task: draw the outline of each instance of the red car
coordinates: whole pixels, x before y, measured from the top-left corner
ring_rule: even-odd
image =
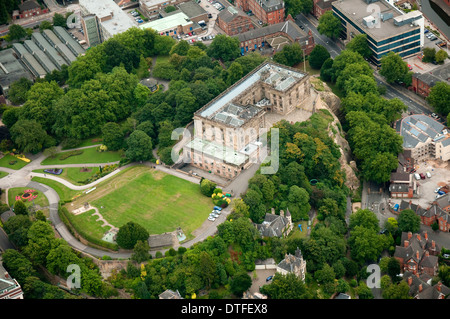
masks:
[[[426,179],[426,176],[422,173],[418,174],[420,175],[421,179]]]

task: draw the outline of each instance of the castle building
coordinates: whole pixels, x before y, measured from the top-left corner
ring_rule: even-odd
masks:
[[[256,224],[256,228],[260,233],[262,237],[285,237],[292,231],[293,227],[292,218],[288,209],[285,216],[283,209],[280,211],[280,215],[276,215],[274,209],[272,208],[271,214],[266,214],[264,221],[260,224]]]
[[[295,255],[290,254],[286,254],[284,259],[277,265],[277,273],[285,275],[289,273],[294,273],[298,277],[304,281],[306,274],[306,262],[303,258],[302,254],[298,246],[295,252]]]

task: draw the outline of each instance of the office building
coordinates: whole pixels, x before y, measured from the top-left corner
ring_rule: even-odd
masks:
[[[370,48],[374,54],[370,58],[371,62],[380,67],[380,59],[391,51],[399,55],[403,58],[407,58],[415,55],[420,52],[424,42],[424,19],[421,12],[417,10],[405,13],[384,0],[339,0],[332,3],[332,8],[333,14],[341,20],[342,30],[340,37],[346,45],[353,37],[359,34],[366,34]]]

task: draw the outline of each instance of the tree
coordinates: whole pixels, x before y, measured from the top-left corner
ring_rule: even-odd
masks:
[[[357,296],[358,294],[359,299],[372,299],[374,298],[371,290],[362,280],[361,282],[360,280],[359,285],[356,290]]]
[[[245,272],[241,272],[232,277],[230,284],[230,288],[232,293],[236,296],[238,297],[242,297],[243,293],[244,292],[248,290],[251,286],[252,284],[252,280],[250,276],[246,273]]]
[[[237,58],[240,54],[240,45],[239,40],[235,37],[230,37],[226,35],[218,34],[214,39],[207,49],[208,56],[225,61],[229,61]]]
[[[2,116],[2,121],[5,126],[10,129],[12,128],[12,127],[17,121],[22,110],[21,108],[13,107],[5,110]]]
[[[48,29],[52,30],[53,28],[53,27],[52,23],[46,20],[45,20],[40,23],[39,28],[40,32],[44,31],[44,30]]]
[[[133,249],[139,240],[144,241],[148,241],[149,234],[147,230],[138,224],[133,222],[128,222],[128,223],[120,227],[117,236],[116,241],[119,246],[125,249]]]
[[[102,126],[102,136],[103,144],[110,150],[115,151],[121,149],[124,145],[124,134],[119,124],[113,122],[109,122]]]
[[[24,252],[30,259],[35,265],[40,265],[45,266],[46,262],[46,258],[50,251],[54,246],[57,241],[55,237],[54,232],[51,226],[45,222],[41,221],[36,221],[31,226],[28,231],[28,245],[24,248]]]
[[[330,58],[330,54],[326,48],[324,46],[320,45],[316,45],[309,55],[309,65],[313,68],[319,70],[320,70],[325,61]]]
[[[253,189],[249,189],[246,193],[243,199],[245,203],[249,208],[249,215],[253,222],[257,223],[257,224],[261,223],[264,219],[265,213],[265,207],[263,203],[263,197],[262,193],[258,190]]]
[[[309,195],[307,191],[303,188],[294,185],[289,188],[288,203],[288,207],[290,212],[292,216],[292,221],[298,221],[302,219],[304,220],[308,219],[308,213],[311,208],[309,201]]]
[[[323,63],[321,68],[320,71],[320,76],[321,80],[328,82],[329,82],[332,80],[332,76],[333,68],[332,69],[333,63],[333,59],[330,57]]]
[[[332,11],[326,11],[319,19],[319,23],[318,28],[317,28],[320,34],[324,34],[330,38],[334,39],[338,37],[340,33],[342,27],[339,18],[333,15]]]
[[[448,58],[448,54],[445,50],[441,49],[436,53],[435,57],[435,61],[440,64],[443,64],[446,59]]]
[[[302,279],[298,277],[293,273],[289,273],[285,275],[278,273],[276,273],[269,285],[264,285],[260,288],[260,292],[267,296],[271,299],[310,299],[311,297]]]
[[[11,277],[17,280],[20,284],[24,283],[26,278],[30,276],[34,276],[37,274],[35,269],[33,267],[31,262],[22,254],[18,251],[13,249],[7,249],[2,255],[2,263],[5,268],[9,273]]]
[[[375,230],[366,228],[362,226],[357,226],[350,232],[350,236],[348,242],[351,252],[352,259],[361,263],[371,261],[375,261],[384,249],[388,248],[390,244],[388,238],[384,235],[378,234]]]
[[[290,15],[295,18],[298,14],[303,13],[308,14],[312,11],[313,7],[313,1],[311,0],[286,0],[285,3],[286,11],[286,15]]]
[[[8,36],[10,40],[10,41],[19,40],[27,36],[27,32],[26,31],[23,27],[17,24],[13,24],[8,28],[9,30]]]
[[[46,132],[41,125],[34,120],[18,120],[11,128],[11,137],[13,141],[18,147],[18,148],[24,152],[36,153],[40,151],[47,146],[53,146],[48,144],[49,142],[49,137]]]
[[[227,73],[228,75],[226,83],[230,86],[234,84],[236,82],[241,79],[243,75],[243,71],[242,67],[239,63],[235,62],[233,62],[227,70]]]
[[[391,51],[389,53],[381,58],[381,64],[380,75],[384,76],[387,82],[392,84],[397,81],[403,81],[405,77],[408,73],[409,69],[406,62],[397,54]]]
[[[67,21],[66,17],[58,13],[55,13],[53,17],[53,25],[56,26],[60,26],[66,28],[67,26]]]
[[[421,220],[419,216],[412,210],[410,209],[406,209],[402,211],[401,211],[398,218],[398,228],[400,232],[408,232],[417,233],[420,229]]]
[[[352,231],[357,226],[361,226],[366,228],[376,230],[374,231],[378,232],[380,228],[378,219],[375,213],[374,213],[368,209],[357,209],[359,210],[355,213],[350,215],[350,220],[349,227]]]
[[[398,276],[400,274],[401,268],[400,263],[395,257],[391,257],[388,262],[387,267],[387,274],[389,275],[393,282],[397,282],[400,280]]]
[[[398,223],[396,219],[392,217],[389,217],[385,222],[384,227],[389,233],[393,234],[397,231],[398,227]]]
[[[61,239],[58,246],[50,250],[46,258],[46,267],[49,271],[51,273],[55,275],[59,275],[65,277],[68,275],[67,271],[67,267],[72,264],[80,264],[81,260],[72,250],[72,248],[65,241]]]
[[[434,48],[426,47],[424,48],[423,49],[423,56],[422,61],[425,62],[431,62],[435,61],[436,49]]]
[[[409,297],[409,292],[410,288],[407,282],[403,281],[398,284],[392,283],[394,284],[389,285],[382,293],[382,297],[385,299],[411,299],[410,295]]]
[[[170,5],[166,7],[165,6],[164,10],[166,13],[170,13],[171,12],[176,11],[176,8],[173,6]]]
[[[293,66],[303,61],[303,51],[299,43],[295,42],[295,43],[287,45],[284,46],[281,51],[276,53],[273,57],[273,59],[275,62],[289,66]]]
[[[172,55],[176,53],[177,54],[180,56],[186,56],[191,46],[189,44],[186,40],[181,40],[175,44],[171,49],[169,54]]]
[[[149,252],[150,248],[148,244],[148,241],[144,240],[138,240],[135,245],[133,249],[133,253],[131,257],[132,260],[137,262],[140,263],[144,261],[146,261],[150,258],[150,254]]]
[[[17,200],[14,205],[14,213],[17,215],[28,215],[28,210],[26,206],[22,201],[23,200]]]
[[[126,141],[127,145],[127,149],[125,153],[127,158],[133,161],[146,161],[151,159],[153,155],[152,153],[153,147],[151,138],[144,132],[139,130],[135,130],[129,137]]]
[[[346,49],[348,49],[358,53],[365,58],[369,58],[372,54],[372,52],[369,47],[366,34],[358,34],[346,45]]]
[[[200,184],[200,190],[202,194],[208,197],[211,197],[217,184],[207,179],[202,179],[201,183]]]
[[[450,106],[448,102],[450,99],[450,84],[446,83],[442,81],[438,81],[430,90],[430,95],[426,98],[435,111],[441,114],[446,115],[450,112]]]
[[[8,92],[8,97],[11,102],[16,105],[25,103],[27,99],[27,93],[33,84],[33,82],[27,78],[22,78],[12,83]]]

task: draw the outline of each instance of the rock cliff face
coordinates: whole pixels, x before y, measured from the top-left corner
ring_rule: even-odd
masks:
[[[350,147],[348,142],[345,138],[345,134],[341,127],[340,122],[337,116],[339,115],[341,105],[339,97],[337,97],[325,83],[322,83],[323,90],[318,91],[319,98],[316,101],[316,109],[327,109],[333,116],[334,120],[328,128],[329,136],[333,138],[336,144],[340,146],[341,156],[339,160],[346,174],[346,186],[355,191],[360,185],[359,180],[355,173],[357,170],[356,163],[352,160]]]

